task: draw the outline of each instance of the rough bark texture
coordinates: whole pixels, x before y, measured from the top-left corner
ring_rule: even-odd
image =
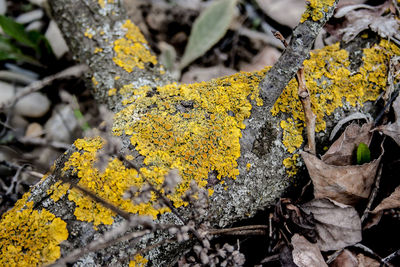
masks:
[[[286,118],[294,115],[281,112],[274,117],[270,111],[279,91],[283,89],[306,57],[318,30],[332,13],[333,8],[329,7],[329,14],[324,13],[321,21],[314,22],[307,20],[297,28],[292,39],[292,46],[281,58],[278,64],[269,72],[261,87],[261,96],[264,101],[264,106],[256,105],[256,97],[250,101],[252,109],[250,117],[244,117],[245,129],[240,129],[240,155],[236,160],[239,173],[235,179],[226,179],[224,184],[219,183],[216,172],[209,170],[208,176],[203,179],[208,181],[207,188],[213,189],[215,193],[211,196],[208,214],[212,225],[222,227],[244,218],[252,216],[259,210],[273,203],[289,187],[291,179],[282,163],[286,157],[292,157],[282,142],[283,132],[279,127]],[[93,93],[98,101],[106,103],[110,109],[117,113],[115,126],[125,125],[128,119],[118,119],[119,112],[136,103],[131,94],[144,87],[148,90],[142,100],[146,101],[155,95],[159,95],[166,84],[170,83],[170,78],[164,74],[161,66],[154,62],[146,62],[140,67],[135,67],[131,69],[122,63],[116,63],[116,42],[125,36],[126,32],[123,25],[127,25],[119,2],[84,0],[49,0],[56,19],[76,59],[89,66],[90,71],[87,75],[88,83],[93,89]],[[69,199],[67,191],[59,199],[54,200],[49,192],[55,195],[54,186],[64,172],[64,166],[79,147],[75,145],[55,163],[54,172],[33,188],[26,202],[32,201],[34,210],[46,210],[65,221],[68,232],[68,242],[61,242],[61,255],[67,255],[75,248],[85,246],[106,231],[119,225],[123,218],[116,216],[112,225],[106,226],[101,224],[94,228],[93,223],[79,220],[74,214],[77,204]],[[127,259],[139,248],[137,243],[128,241],[113,246],[96,253],[90,253],[79,260],[73,266],[110,266],[118,263],[122,259]],[[166,266],[172,263],[183,250],[182,245],[170,244],[152,250],[145,255],[153,266]],[[234,87],[237,80],[242,79],[250,83],[255,80],[261,82],[264,72],[252,74],[242,74],[204,84],[197,90],[209,90]],[[125,131],[121,136],[125,149],[130,150],[135,157],[135,163],[142,167],[146,165],[142,162],[146,157],[131,144],[130,134]],[[349,105],[345,105],[324,119],[328,128],[356,108]],[[142,119],[138,114],[151,114],[156,111],[153,103],[138,110],[132,110],[129,116]],[[176,113],[187,113],[194,109],[193,101],[176,103]],[[177,218],[170,213],[164,213],[158,217],[160,222],[177,223]],[[162,233],[146,239],[153,243],[164,237]],[[128,96],[119,91],[127,86],[133,90]],[[336,53],[342,55],[346,52],[333,48],[326,53]],[[181,209],[182,217],[188,217],[190,213],[187,209]],[[8,215],[11,219],[16,211],[24,207],[20,205]],[[325,132],[321,132],[318,136],[321,140],[326,140]],[[367,113],[371,110],[370,106],[364,106],[363,110]],[[251,97],[247,95],[244,99],[245,103]],[[299,160],[294,160],[294,165],[300,164]],[[269,90],[275,92],[269,98]],[[304,32],[307,27],[312,32]],[[339,98],[344,97],[341,91]],[[312,69],[313,63],[307,67]],[[296,84],[290,84],[294,89]],[[177,91],[181,87],[174,87]],[[148,50],[144,43],[143,48]],[[336,86],[336,81],[331,82]]]

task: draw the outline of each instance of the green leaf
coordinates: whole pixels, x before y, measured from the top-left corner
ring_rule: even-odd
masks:
[[[9,18],[5,16],[1,15],[0,18],[0,25],[5,33],[11,37],[15,38],[16,40],[25,45],[31,47],[35,49],[37,49],[37,43],[34,42],[26,31],[23,25],[16,22]]]
[[[371,161],[370,151],[368,147],[365,143],[360,143],[357,149],[357,164],[359,165],[363,165],[361,164],[367,163]]]
[[[184,54],[180,63],[180,69],[182,69],[196,59],[201,56],[220,40],[225,35],[234,16],[235,12],[235,6],[238,0],[217,0],[202,12],[199,17],[195,20]]]
[[[29,56],[27,56],[22,53],[20,49],[10,42],[10,40],[0,35],[0,61],[7,60],[17,60],[26,62],[32,64],[36,65],[41,66],[40,62],[39,62],[35,59]]]

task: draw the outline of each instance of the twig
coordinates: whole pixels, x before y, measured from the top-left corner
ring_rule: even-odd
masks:
[[[298,94],[302,104],[305,116],[306,129],[307,133],[308,144],[305,150],[309,152],[314,155],[316,155],[315,134],[315,123],[316,117],[311,108],[311,103],[309,93],[305,83],[304,70],[302,66],[298,71],[296,76],[298,83],[299,88],[298,89]]]
[[[372,205],[374,201],[379,190],[380,180],[381,180],[383,165],[381,161],[377,172],[375,181],[375,185],[369,197],[369,200],[361,218],[361,223],[363,223],[368,216]]]
[[[16,139],[21,143],[27,145],[47,146],[49,146],[57,149],[68,150],[70,147],[70,145],[62,142],[54,141],[50,141],[43,138],[23,137]]]
[[[289,45],[282,54],[275,65],[266,73],[266,75],[259,85],[260,89],[260,95],[263,100],[264,108],[271,109],[282,91],[300,68],[302,66],[303,62],[308,56],[314,42],[320,30],[332,15],[338,1],[339,0],[335,0],[332,6],[327,7],[326,10],[321,10],[324,15],[320,20],[314,21],[310,18],[302,23],[299,23],[293,32],[291,40]]]
[[[6,192],[6,195],[10,195],[12,193],[13,189],[17,187],[19,185],[20,181],[18,181],[19,179],[19,177],[23,169],[29,165],[24,164],[26,165],[19,166],[16,173],[15,174],[12,179],[11,183]]]
[[[268,226],[264,225],[251,225],[247,226],[237,227],[232,228],[220,229],[211,229],[207,231],[207,234],[214,235],[221,235],[225,234],[234,235],[243,235],[251,233],[253,233],[265,235],[267,234],[266,230],[268,230]],[[253,232],[250,231],[255,231]]]
[[[327,264],[329,264],[335,260],[342,252],[345,249],[343,248],[342,248],[338,250],[333,253],[332,255],[328,256],[328,259],[326,261]]]
[[[171,211],[173,214],[177,216],[180,221],[184,224],[187,224],[186,220],[182,217],[173,205],[169,199],[156,188],[148,181],[147,180],[148,186],[149,184],[151,190],[155,192],[157,195],[165,204]],[[146,179],[146,178],[137,166],[133,163],[125,158],[125,156],[122,156],[122,157],[126,163],[136,170],[140,176],[141,175],[144,178],[142,179]]]
[[[387,264],[390,261],[396,257],[400,255],[400,249],[392,253],[386,257],[381,260],[381,261],[383,264]]]
[[[98,196],[91,191],[81,186],[80,186],[69,179],[67,177],[61,176],[61,180],[71,185],[71,187],[76,188],[94,201],[101,204],[102,205],[106,208],[109,209],[123,218],[129,221],[131,218],[131,214],[123,210],[109,202]]]
[[[280,254],[276,254],[274,255],[268,256],[263,259],[260,263],[262,264],[263,263],[267,263],[273,261],[278,261],[280,258]]]
[[[308,145],[306,146],[305,150],[315,155],[316,154],[315,135],[315,121],[316,117],[311,108],[311,103],[309,93],[306,85],[304,73],[304,69],[301,65],[296,74],[296,79],[298,83],[298,95],[303,107],[305,118],[306,128],[308,141]],[[273,31],[274,36],[283,43],[284,47],[288,47],[289,45],[285,39],[279,31]]]
[[[88,70],[87,66],[83,64],[79,64],[81,65],[76,65],[68,68],[58,73],[44,78],[44,79],[37,81],[33,82],[29,85],[25,87],[21,90],[9,101],[1,106],[0,105],[0,109],[8,108],[8,107],[12,106],[20,99],[25,96],[29,94],[40,90],[46,86],[52,83],[54,80],[61,79],[69,77],[80,77],[84,72]]]

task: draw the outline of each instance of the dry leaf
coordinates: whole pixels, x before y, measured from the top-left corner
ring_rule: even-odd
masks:
[[[353,253],[346,249],[340,253],[340,254],[330,265],[330,267],[357,267],[359,266],[358,261],[356,257]]]
[[[363,5],[347,6],[338,9],[335,15],[336,18],[342,17],[344,16],[347,20],[345,28],[337,30],[339,34],[343,34],[342,41],[348,42],[355,38],[359,33],[369,28],[370,29],[375,32],[383,38],[398,37],[399,24],[393,15],[391,14],[383,17],[381,16],[386,9],[388,5],[384,4],[383,5],[375,7]]]
[[[323,267],[328,265],[325,262],[317,245],[310,243],[307,239],[300,235],[296,234],[291,238],[291,243],[293,246],[292,257],[293,255],[293,261],[297,266],[302,267]]]
[[[360,253],[360,254],[357,255],[358,263],[359,263],[358,266],[361,267],[377,267],[381,266],[379,262],[375,260]]]
[[[324,163],[339,166],[352,165],[354,156],[354,152],[358,146],[361,142],[366,144],[369,146],[373,134],[369,131],[372,129],[372,123],[364,124],[363,123],[362,127],[354,123],[348,126],[345,130],[343,134],[334,142],[326,153],[321,158]]]
[[[356,210],[353,207],[339,203],[329,199],[315,199],[302,205],[302,210],[309,214],[312,213],[315,219],[317,235],[317,243],[321,251],[337,250],[356,243],[362,240],[361,231],[361,221]]]
[[[255,71],[259,71],[263,69],[267,66],[271,66],[275,64],[281,54],[276,48],[268,46],[267,46],[253,58],[251,63],[249,63],[241,64],[241,66],[240,70],[242,71],[246,71],[250,72]]]
[[[190,67],[190,69],[182,75],[181,82],[184,83],[191,83],[205,81],[224,76],[235,74],[237,72],[233,69],[224,67],[223,65],[219,65],[207,68],[195,67]]]
[[[392,106],[394,111],[395,117],[395,122],[380,126],[376,128],[376,129],[389,136],[400,146],[400,97],[397,97],[395,101],[393,102]]]
[[[370,131],[372,124],[364,124],[361,128],[356,124],[351,124],[346,129],[342,135],[338,138],[322,158],[322,161],[313,155],[306,152],[301,153],[314,186],[314,195],[317,199],[326,197],[345,204],[353,205],[362,199],[368,198],[372,185],[374,181],[377,169],[383,153],[376,159],[371,162],[360,165],[351,165],[354,153],[357,147],[362,142],[369,145],[372,135]]]
[[[314,187],[314,196],[317,198],[327,197],[345,204],[353,205],[361,200],[369,197],[370,192],[380,160],[381,160],[382,155],[377,159],[371,162],[360,165],[336,166],[327,164],[320,160],[315,156],[306,152],[302,152],[301,154],[304,160],[313,183]]]
[[[299,22],[302,14],[305,10],[306,6],[305,1],[293,0],[255,0],[259,6],[264,12],[266,14],[273,19],[279,23],[291,27],[289,28],[294,28]]]
[[[373,213],[377,213],[386,209],[399,208],[400,206],[400,186],[398,186],[395,190],[390,196],[386,198],[372,211],[371,212]]]

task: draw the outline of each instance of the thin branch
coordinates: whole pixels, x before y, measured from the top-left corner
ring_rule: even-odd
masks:
[[[310,18],[302,23],[299,23],[293,32],[290,44],[289,45],[282,54],[275,65],[269,70],[264,78],[259,85],[261,98],[263,99],[264,105],[267,109],[271,109],[283,90],[301,67],[304,61],[308,56],[314,42],[319,32],[332,15],[338,1],[336,0],[332,6],[327,7],[326,11],[323,10],[319,11],[324,13],[323,17],[319,20],[315,21]]]
[[[361,218],[361,222],[363,223],[367,218],[370,211],[373,203],[379,190],[380,182],[382,174],[383,165],[382,162],[380,162],[376,176],[375,183],[375,185],[370,195],[368,203],[366,209],[365,209]]]
[[[68,68],[60,72],[50,76],[44,78],[44,79],[37,81],[33,82],[18,92],[12,99],[1,106],[0,105],[0,109],[2,109],[10,107],[14,105],[18,100],[27,95],[40,90],[46,86],[52,83],[54,80],[61,79],[69,77],[79,77],[85,72],[89,69],[86,65],[80,64],[81,65],[76,65]]]
[[[70,147],[70,145],[62,142],[54,141],[50,141],[46,139],[42,138],[24,137],[22,137],[17,139],[18,141],[19,142],[25,145],[47,146],[49,146],[56,149],[68,150]]]
[[[211,229],[207,231],[207,234],[214,235],[221,235],[225,234],[232,235],[245,235],[253,233],[258,234],[266,235],[269,228],[268,226],[264,225],[251,225],[247,226],[237,227],[232,228],[220,229]]]
[[[315,129],[316,117],[311,108],[311,104],[310,97],[308,90],[306,86],[303,66],[298,71],[296,76],[298,83],[298,94],[302,104],[304,113],[305,115],[305,119],[308,143],[305,149],[307,151],[314,155],[316,155],[315,133]]]
[[[66,177],[62,176],[61,179],[62,181],[67,183],[71,185],[71,187],[76,188],[94,201],[101,204],[102,205],[106,208],[117,214],[123,218],[129,221],[131,218],[131,214],[123,210],[109,202],[98,196],[96,194],[89,190],[73,182],[69,179]]]

